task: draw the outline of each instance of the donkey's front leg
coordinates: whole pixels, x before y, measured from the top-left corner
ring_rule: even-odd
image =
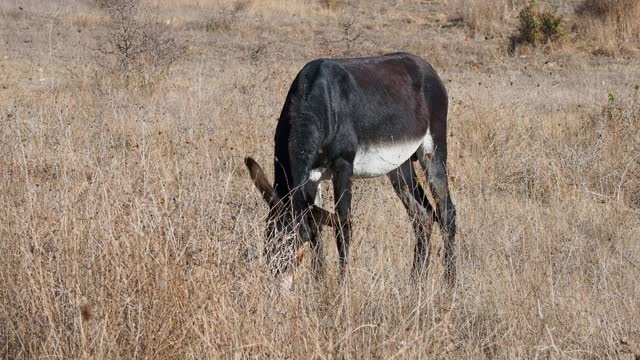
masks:
[[[324,259],[322,239],[320,235],[322,228],[322,223],[311,214],[310,227],[311,232],[309,241],[310,241],[312,252],[312,267],[314,271],[316,279],[321,279],[324,275]],[[307,186],[308,199],[314,199],[314,205],[319,208],[322,208],[322,190],[319,182],[308,181]]]
[[[340,263],[340,270],[341,278],[344,278],[348,261],[350,240],[351,240],[351,211],[352,187],[353,163],[343,159],[335,160],[334,168],[335,174],[333,178],[334,195],[336,211],[340,222],[335,226],[336,238]]]

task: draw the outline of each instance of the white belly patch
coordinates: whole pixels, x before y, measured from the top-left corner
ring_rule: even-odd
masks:
[[[361,177],[374,177],[384,175],[395,169],[407,160],[418,148],[423,141],[418,141],[401,143],[372,145],[366,148],[362,148],[357,151],[354,162],[354,176]]]
[[[420,146],[427,152],[431,152],[433,148],[433,141],[429,130],[422,139],[410,141],[373,145],[362,149],[358,149],[354,162],[354,175],[358,177],[374,177],[384,175],[395,169],[410,158]]]
[[[421,153],[430,154],[434,151],[434,146],[432,137],[429,130],[423,138],[410,141],[380,144],[371,145],[365,148],[359,148],[356,153],[353,166],[353,176],[362,178],[382,176],[397,168],[406,161],[419,149]],[[310,170],[309,181],[319,181],[332,178],[330,172],[324,168],[319,168]]]

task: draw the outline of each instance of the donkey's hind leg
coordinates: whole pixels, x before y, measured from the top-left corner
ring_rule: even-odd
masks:
[[[416,244],[414,252],[414,259],[412,271],[412,279],[416,280],[427,274],[430,252],[430,239],[433,221],[433,212],[430,204],[427,202],[423,187],[419,184],[412,161],[408,160],[399,167],[388,174],[390,180],[396,193],[402,201],[411,219],[416,237]]]
[[[446,152],[436,150],[435,154],[426,154],[422,148],[418,152],[420,161],[425,170],[429,185],[436,204],[436,217],[443,233],[443,244],[444,252],[443,261],[445,278],[451,287],[455,284],[456,271],[456,258],[455,237],[457,228],[456,225],[456,210],[450,195],[446,165]]]
[[[338,214],[338,224],[334,227],[340,265],[340,279],[344,280],[347,273],[347,268],[351,236],[351,213],[352,191],[353,162],[341,158],[335,161],[334,166],[334,172],[333,180],[334,200],[337,216]]]

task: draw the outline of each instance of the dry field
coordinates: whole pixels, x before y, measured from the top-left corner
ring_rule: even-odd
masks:
[[[589,1],[538,1],[564,15],[571,33],[564,44],[506,51],[523,1],[453,0],[146,0],[135,20],[151,42],[125,64],[111,52],[114,37],[122,30],[102,0],[0,0],[0,358],[176,359],[189,358],[640,358],[640,58],[637,16],[616,24],[622,18],[588,9]],[[357,181],[354,196],[354,232],[349,279],[343,286],[337,281],[337,256],[331,231],[323,232],[328,269],[325,280],[315,281],[307,258],[297,272],[296,287],[291,293],[280,290],[259,259],[266,208],[243,167],[242,158],[250,154],[270,171],[274,129],[289,84],[306,61],[320,57],[375,55],[403,50],[422,56],[435,66],[447,85],[450,97],[450,172],[453,196],[458,208],[458,282],[448,291],[437,256],[433,256],[429,274],[417,287],[409,283],[414,240],[409,219],[386,178]],[[437,230],[432,239],[435,255],[442,244]],[[626,1],[630,14],[640,14],[633,1]]]

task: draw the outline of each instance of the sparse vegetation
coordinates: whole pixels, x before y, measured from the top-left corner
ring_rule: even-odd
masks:
[[[602,39],[581,38],[587,48],[568,46],[557,52],[534,51],[515,57],[504,57],[504,38],[471,37],[468,30],[446,26],[452,1],[350,1],[346,11],[328,11],[319,0],[259,1],[215,0],[145,0],[135,20],[143,35],[148,24],[163,24],[160,39],[173,39],[172,46],[189,45],[189,53],[154,80],[156,91],[137,91],[136,86],[104,86],[93,77],[123,77],[118,42],[101,44],[114,53],[100,56],[112,66],[96,66],[95,41],[117,30],[106,8],[86,0],[44,1],[0,1],[0,302],[0,358],[166,359],[203,358],[609,358],[632,359],[640,357],[640,102],[639,97],[640,57],[593,57],[590,50],[604,41],[620,42],[618,35],[602,31]],[[428,276],[414,287],[409,281],[414,241],[411,223],[386,178],[355,181],[350,279],[344,285],[337,282],[337,253],[331,230],[324,231],[327,278],[316,281],[305,256],[292,292],[281,292],[261,259],[266,208],[244,169],[243,156],[252,155],[263,164],[272,163],[274,128],[290,83],[307,60],[329,56],[358,56],[409,50],[434,63],[450,94],[449,151],[452,191],[458,210],[458,283],[450,293],[442,282],[442,266],[433,255]],[[154,64],[152,50],[145,55],[128,54],[131,85]],[[509,34],[516,25],[519,2],[503,16],[480,20],[495,23],[495,31]],[[219,11],[243,6],[228,27],[207,32],[207,24]],[[130,41],[141,49],[153,48],[142,35]],[[329,182],[323,189],[325,207],[330,208],[332,190]],[[432,250],[437,255],[442,241],[435,229]],[[577,23],[600,19],[583,12]],[[540,0],[541,10],[559,3]]]
[[[509,23],[510,19],[515,16],[514,12],[517,5],[524,3],[524,0],[453,0],[452,5],[451,16],[454,20],[459,19],[467,27],[472,31],[488,35],[492,35],[497,32],[501,32],[505,26]]]
[[[581,24],[587,36],[597,39],[598,42],[606,47],[617,46],[626,42],[635,42],[636,46],[640,39],[640,2],[635,0],[582,0],[576,7],[575,12],[581,19]]]
[[[593,164],[600,167],[600,173],[604,173],[608,167],[612,178],[605,183],[598,184],[602,189],[604,184],[612,199],[624,203],[631,208],[640,209],[640,136],[637,135],[640,128],[640,93],[636,87],[635,93],[626,101],[621,100],[613,91],[608,91],[608,100],[600,113],[592,116],[591,121],[595,136],[594,143],[600,153],[599,160],[600,164]]]
[[[582,0],[576,7],[576,13],[580,15],[597,17],[603,19],[610,19],[616,21],[629,20],[634,14],[640,6],[638,2],[634,0]]]
[[[322,6],[332,11],[341,10],[346,6],[347,0],[320,0]]]

